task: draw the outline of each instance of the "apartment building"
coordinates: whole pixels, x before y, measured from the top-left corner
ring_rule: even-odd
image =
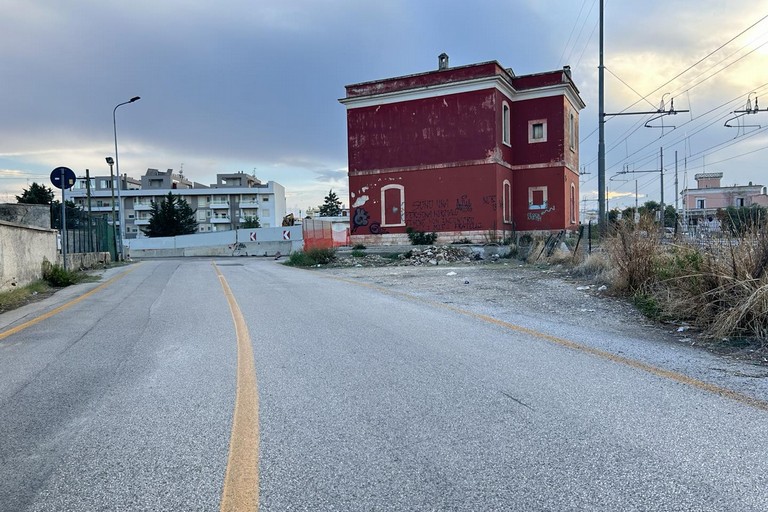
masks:
[[[217,174],[217,182],[208,186],[188,180],[182,173],[174,173],[172,169],[165,171],[150,169],[138,180],[123,175],[120,180],[120,189],[113,194],[111,176],[90,176],[90,205],[88,199],[88,178],[79,177],[74,187],[65,192],[66,199],[73,201],[85,211],[112,218],[113,204],[116,221],[121,225],[121,211],[125,221],[120,229],[125,239],[139,238],[143,236],[142,228],[149,225],[152,202],[160,202],[170,192],[183,198],[196,213],[198,232],[208,232],[225,231],[239,228],[248,218],[258,218],[262,227],[281,226],[286,212],[285,187],[273,181],[263,183],[256,177],[242,172]]]

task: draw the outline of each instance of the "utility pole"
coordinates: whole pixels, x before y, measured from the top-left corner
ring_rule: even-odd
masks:
[[[664,200],[664,176],[663,153],[663,146],[660,149],[660,199],[661,219],[661,223],[662,231],[665,226],[665,218],[664,211],[665,207]]]
[[[598,154],[598,224],[601,235],[605,234],[607,228],[606,209],[606,193],[605,189],[606,185],[605,174],[605,126],[604,91],[604,0],[600,0],[599,13],[599,68],[598,101],[599,131]]]
[[[671,101],[669,110],[665,110],[663,95],[661,104],[658,110],[650,112],[623,112],[611,114],[605,112],[604,99],[605,94],[604,85],[604,0],[600,0],[599,19],[599,28],[598,107],[599,124],[598,129],[599,136],[598,149],[598,189],[599,215],[598,220],[601,234],[604,234],[607,226],[606,211],[605,149],[605,122],[607,116],[630,115],[639,115],[658,114],[651,121],[669,115],[674,115],[680,112],[689,112],[689,110],[674,110],[674,98]],[[663,210],[663,164],[661,168],[662,190],[661,202]],[[646,123],[645,127],[656,127]],[[664,225],[662,212],[662,227]]]
[[[94,248],[93,237],[93,221],[92,217],[91,196],[91,191],[89,169],[86,169],[86,181],[87,203],[88,215],[89,237],[89,248],[92,252]]]
[[[675,211],[677,212],[679,208],[679,193],[678,172],[678,155],[676,150],[675,152]]]
[[[636,224],[639,222],[639,204],[638,185],[638,181],[636,178],[635,183],[635,206],[634,219],[633,219]]]

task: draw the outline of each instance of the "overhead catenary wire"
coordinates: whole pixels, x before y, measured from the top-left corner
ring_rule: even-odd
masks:
[[[648,101],[647,97],[675,80],[700,64],[718,52],[766,19],[768,15],[766,15],[721,45],[716,49],[710,52],[705,56],[647,95],[641,97],[641,98],[622,110],[624,112],[641,101]],[[691,81],[696,80],[709,71],[722,64],[743,50],[747,45],[732,53],[692,79],[689,83],[680,87],[689,87],[682,92],[688,93],[693,88],[703,83],[748,56],[768,42],[761,44],[758,48],[754,48],[746,54],[741,56],[717,70],[711,73],[704,79],[692,85],[689,85]],[[607,152],[608,153],[614,150],[646,123],[648,119],[643,119],[637,122],[637,127],[631,127],[617,140],[612,145]],[[609,70],[610,73],[636,94],[641,95],[632,88],[625,81]],[[598,130],[594,130],[586,137],[582,139],[582,143],[592,136]],[[623,158],[619,163],[627,160],[627,158]],[[593,159],[589,164],[595,163]],[[692,116],[692,121],[697,120]]]
[[[558,62],[559,67],[565,64],[570,58],[572,52],[571,40],[581,18],[582,13],[587,2],[587,0],[583,0],[578,14],[571,29],[571,31],[566,42]],[[584,25],[589,17],[589,12],[582,23],[580,31],[582,30]],[[569,52],[567,59],[564,59],[566,52],[571,47],[571,52]],[[593,0],[592,8],[590,10],[590,14],[594,4],[595,0]],[[574,43],[575,46],[575,40]]]

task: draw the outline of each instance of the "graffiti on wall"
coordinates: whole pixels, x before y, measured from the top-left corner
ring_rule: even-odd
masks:
[[[472,212],[472,205],[467,195],[463,195],[458,199],[456,201],[456,210],[464,212]]]
[[[352,233],[355,233],[359,227],[367,226],[370,216],[366,210],[362,207],[358,207],[354,210],[354,214],[352,220]]]
[[[351,233],[356,233],[359,228],[367,226],[370,233],[373,234],[385,234],[389,232],[382,228],[380,222],[373,222],[369,223],[370,215],[363,207],[359,207],[354,210],[351,223],[352,225]]]
[[[497,204],[496,195],[487,195],[483,197],[483,203],[487,205],[490,205],[493,209],[495,212],[497,209]]]
[[[406,224],[412,226],[432,231],[460,231],[481,229],[481,223],[474,217],[472,204],[467,195],[463,195],[452,201],[448,199],[440,199],[413,201],[406,211]]]
[[[527,216],[528,221],[541,222],[546,214],[550,212],[555,211],[555,205],[552,205],[545,210],[538,212],[528,212]]]

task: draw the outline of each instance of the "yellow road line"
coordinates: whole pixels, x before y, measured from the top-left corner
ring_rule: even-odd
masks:
[[[224,276],[213,261],[213,264],[228,302],[235,326],[238,350],[236,395],[228,459],[224,481],[220,506],[220,511],[257,511],[259,506],[259,469],[258,465],[259,453],[258,395],[252,343],[244,317]]]
[[[333,279],[377,290],[388,294],[401,296],[407,299],[436,306],[514,331],[544,340],[554,344],[647,372],[654,375],[680,383],[733,400],[764,411],[768,411],[768,402],[670,370],[663,369],[641,361],[618,355],[597,348],[514,324],[485,315],[442,303],[421,298],[402,292],[391,290],[370,284],[334,276],[327,276]]]
[[[106,281],[97,287],[70,301],[40,316],[33,319],[8,330],[0,333],[0,340],[4,339],[27,328],[43,321],[69,308],[105,288],[135,269],[135,266]]]

